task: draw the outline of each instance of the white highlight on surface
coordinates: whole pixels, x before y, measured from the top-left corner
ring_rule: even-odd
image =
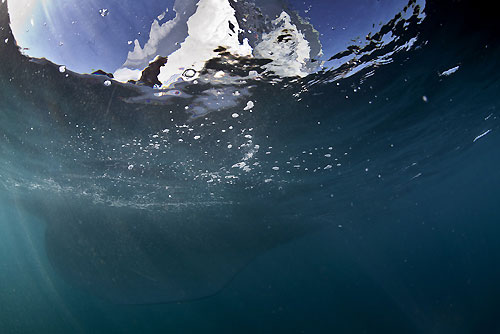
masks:
[[[111,81],[110,80],[106,80],[105,82],[104,80],[104,85],[107,87],[111,85]]]
[[[62,65],[64,66],[60,66],[59,68],[59,72],[61,73],[64,73],[66,70],[66,66]]]
[[[474,137],[476,138],[472,141],[475,142],[479,139],[486,135],[492,131],[490,128],[489,130],[488,130],[476,137]]]
[[[448,76],[454,73],[458,70],[460,66],[456,66],[443,72],[438,75],[442,76]]]

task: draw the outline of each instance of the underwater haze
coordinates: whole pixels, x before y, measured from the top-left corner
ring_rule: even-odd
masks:
[[[1,0],[0,11],[0,333],[500,333],[500,149],[500,46],[497,14],[485,4],[463,0],[372,0],[340,1],[222,0],[152,1],[147,5],[132,1],[94,1],[90,4],[75,1]]]

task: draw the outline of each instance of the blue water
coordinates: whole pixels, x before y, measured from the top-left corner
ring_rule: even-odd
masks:
[[[274,85],[255,83],[250,96],[256,103],[252,113],[240,113],[245,104],[195,118],[183,108],[194,100],[179,98],[173,105],[131,104],[125,101],[135,92],[126,85],[103,86],[103,78],[75,75],[63,76],[56,66],[26,60],[10,42],[0,46],[0,331],[6,333],[414,333],[499,333],[500,287],[499,205],[500,191],[499,110],[500,98],[499,45],[493,13],[470,3],[427,2],[425,20],[418,26],[419,42],[411,50],[393,55],[391,63],[335,81],[337,72],[316,73],[300,81]],[[11,37],[2,4],[0,41]],[[457,65],[459,70],[449,75],[439,75]],[[241,162],[252,169],[248,171],[233,164]]]

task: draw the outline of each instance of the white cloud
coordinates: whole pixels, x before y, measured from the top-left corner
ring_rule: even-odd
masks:
[[[141,70],[135,69],[123,68],[123,67],[115,71],[113,75],[115,79],[122,82],[126,82],[129,80],[134,80],[136,81],[140,79],[142,72]]]
[[[241,45],[238,39],[239,26],[235,16],[235,12],[227,0],[199,0],[195,14],[190,17],[187,23],[188,27],[188,36],[182,44],[180,48],[170,55],[168,63],[161,68],[159,79],[162,82],[168,82],[171,77],[189,68],[199,71],[204,67],[204,63],[217,55],[213,50],[220,46],[226,47],[232,54],[242,56],[252,56],[252,49],[245,38]],[[234,32],[230,30],[228,21],[234,26]]]
[[[196,7],[196,11],[188,19],[183,17],[176,10],[176,17],[160,26],[156,19],[152,24],[148,41],[142,49],[137,39],[134,43],[134,50],[129,53],[126,61],[122,67],[114,73],[117,80],[124,81],[131,79],[136,80],[139,75],[137,70],[142,69],[158,55],[169,57],[168,63],[161,68],[159,80],[166,84],[173,78],[180,75],[186,69],[190,68],[199,71],[203,68],[206,62],[217,55],[213,50],[220,46],[225,46],[233,55],[252,56],[252,49],[246,39],[241,44],[238,39],[239,26],[235,16],[235,12],[227,0],[200,0]],[[160,50],[165,51],[166,43],[173,44],[179,39],[183,40],[177,49],[169,54],[161,54]],[[173,32],[180,25],[187,25],[187,31],[184,31],[185,36],[179,36],[179,29]],[[230,30],[228,21],[234,26],[234,31]]]
[[[311,50],[308,42],[301,31],[292,23],[289,15],[283,11],[279,17],[273,21],[274,30],[268,33],[263,34],[262,40],[255,48],[255,55],[258,57],[271,59],[274,61],[264,66],[269,70],[282,77],[293,76],[298,76],[302,77],[309,74],[306,68],[307,63]],[[288,31],[284,38],[283,31]]]
[[[191,7],[193,11],[186,15],[185,11],[176,11],[176,17],[162,25],[156,20],[152,24],[148,41],[142,49],[137,39],[133,50],[129,52],[128,57],[122,68],[115,72],[115,76],[118,80],[125,81],[140,78],[140,72],[157,56],[168,56],[168,63],[161,68],[158,78],[165,86],[179,78],[186,69],[192,69],[199,72],[203,69],[207,61],[218,56],[214,50],[222,46],[235,56],[254,57],[271,59],[274,61],[264,67],[282,77],[299,76],[305,76],[310,72],[307,68],[311,50],[310,46],[304,35],[292,21],[289,15],[285,11],[273,22],[274,30],[262,35],[262,39],[253,51],[246,37],[240,44],[239,35],[242,32],[237,21],[234,8],[230,5],[229,0],[199,0],[196,6]],[[282,36],[285,29],[289,35],[284,42]]]
[[[158,21],[154,20],[153,24],[152,24],[149,36],[150,37],[148,41],[144,46],[144,48],[141,47],[137,38],[134,42],[134,50],[128,53],[127,59],[123,66],[126,67],[141,67],[146,62],[152,61],[158,54],[158,48],[160,44],[169,34],[175,26],[180,22],[180,18],[178,13],[175,18],[160,25]]]

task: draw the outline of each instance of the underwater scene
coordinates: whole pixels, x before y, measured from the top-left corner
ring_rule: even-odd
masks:
[[[0,333],[500,333],[500,32],[498,13],[484,3],[462,0],[111,0],[0,0]]]

